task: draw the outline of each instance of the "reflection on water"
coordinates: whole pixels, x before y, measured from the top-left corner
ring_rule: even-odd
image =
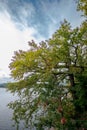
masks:
[[[12,120],[12,110],[10,110],[7,106],[8,103],[15,100],[16,98],[17,100],[17,96],[16,95],[14,96],[9,92],[5,90],[7,89],[3,88],[0,88],[0,130],[16,130],[16,128],[14,127],[12,127],[13,122],[12,122],[11,118]],[[23,126],[21,124],[20,129],[21,130],[22,130]],[[30,129],[25,129],[28,130]]]

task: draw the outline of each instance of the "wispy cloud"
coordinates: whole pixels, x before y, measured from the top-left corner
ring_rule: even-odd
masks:
[[[76,5],[75,0],[40,0],[36,1],[28,0],[10,0],[12,1],[6,0],[1,0],[1,7],[5,8],[11,16],[11,19],[15,21],[15,23],[19,29],[24,29],[26,25],[27,26],[29,27],[33,26],[37,31],[39,35],[41,35],[46,38],[50,38],[48,37],[59,27],[60,21],[64,21],[62,20],[66,19],[70,22],[73,27],[77,26],[81,23],[82,19],[80,16],[81,15],[80,13],[76,11]]]
[[[60,25],[60,22],[64,20],[64,19],[68,20],[71,24],[72,28],[73,27],[79,26],[84,18],[82,17],[81,16],[82,13],[81,12],[77,12],[77,6],[75,0],[55,0],[49,1],[51,0],[46,1],[46,2],[42,0],[41,2],[42,6],[43,13],[48,20],[48,30],[49,36],[52,35],[53,32],[57,30]]]
[[[29,40],[36,39],[32,36],[35,35],[36,31],[33,27],[28,28],[28,27],[22,30],[22,31],[18,29],[17,28],[14,23],[11,19],[10,15],[5,11],[6,12],[0,13],[0,44],[1,42],[0,51],[0,68],[2,68],[2,70],[6,71],[7,74],[9,70],[8,67],[8,66],[11,60],[12,54],[13,56],[14,51],[21,49],[25,50],[28,49],[28,45],[27,43]]]

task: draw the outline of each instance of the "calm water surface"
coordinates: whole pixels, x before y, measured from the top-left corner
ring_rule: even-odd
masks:
[[[14,130],[16,129],[12,127],[13,122],[11,121],[12,117],[12,110],[10,110],[7,106],[7,104],[11,101],[15,100],[16,96],[14,96],[9,92],[7,92],[5,88],[0,88],[0,130]]]
[[[7,106],[7,104],[11,101],[13,101],[18,98],[17,97],[16,95],[14,96],[9,92],[5,90],[7,89],[3,88],[0,88],[0,130],[16,130],[16,128],[12,127],[13,122],[11,121],[12,117],[12,110],[10,110]],[[20,130],[24,129],[23,128],[23,126],[20,126]],[[25,129],[28,130],[30,129]]]

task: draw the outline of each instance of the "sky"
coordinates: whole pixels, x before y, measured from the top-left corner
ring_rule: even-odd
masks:
[[[77,12],[76,9],[76,5],[75,0],[0,0],[0,77],[5,76],[9,76],[10,72],[9,65],[11,61],[13,54],[14,56],[14,51],[16,51],[20,49],[24,50],[28,50],[29,46],[28,45],[28,41],[35,40],[36,42],[40,42],[40,41],[49,39],[52,35],[59,27],[61,22],[65,19],[70,22],[72,27],[74,28],[75,27],[80,26],[80,25],[84,18],[82,17],[81,16],[81,12]]]

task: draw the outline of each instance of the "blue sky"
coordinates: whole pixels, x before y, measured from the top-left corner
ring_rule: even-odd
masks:
[[[71,25],[73,28],[80,25],[84,18],[82,17],[81,16],[81,12],[77,12],[76,9],[76,5],[75,0],[0,0],[0,41],[1,45],[0,50],[0,69],[1,73],[0,74],[1,76],[8,75],[10,72],[8,66],[14,53],[14,51],[21,49],[26,50],[28,49],[28,41],[32,40],[33,39],[38,42],[50,38],[53,33],[59,28],[60,24],[60,22],[66,19],[71,23]]]

